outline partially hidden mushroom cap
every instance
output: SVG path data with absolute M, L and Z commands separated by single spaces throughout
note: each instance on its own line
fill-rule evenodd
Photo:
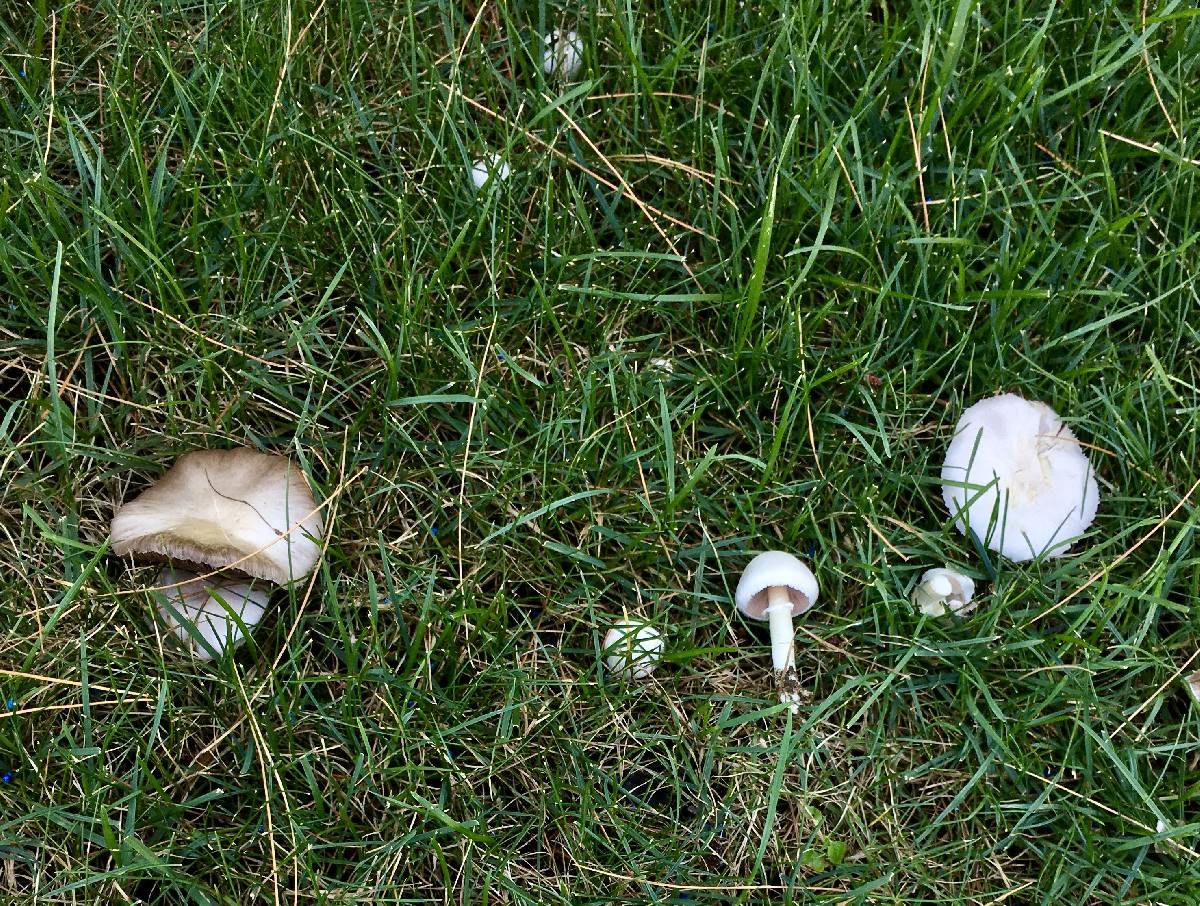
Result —
M 991 548 L 1017 562 L 1040 556 L 1060 556 L 1093 523 L 1098 506 L 1100 492 L 1089 460 L 1073 433 L 1049 406 L 1008 393 L 979 401 L 963 412 L 942 468 L 943 498 L 960 532 L 966 533 L 968 527 Z
M 285 457 L 242 449 L 197 451 L 183 455 L 157 482 L 118 511 L 111 525 L 112 550 L 117 554 L 184 561 L 217 569 L 230 568 L 283 585 L 308 574 L 318 562 L 324 525 L 303 472 Z
M 752 618 L 762 620 L 767 619 L 768 589 L 772 587 L 786 587 L 793 606 L 793 615 L 802 614 L 816 604 L 819 591 L 817 580 L 809 568 L 802 562 L 790 554 L 779 551 L 768 551 L 754 557 L 746 567 L 738 584 L 735 594 L 735 603 L 740 612 Z
M 207 660 L 229 648 L 236 648 L 244 642 L 243 625 L 248 631 L 261 620 L 268 602 L 268 593 L 261 583 L 256 588 L 252 580 L 223 576 L 200 579 L 194 571 L 167 566 L 159 573 L 156 586 L 169 586 L 156 591 L 159 616 L 195 657 Z
M 632 679 L 644 679 L 653 673 L 665 647 L 665 642 L 661 633 L 656 627 L 647 623 L 627 620 L 618 622 L 606 633 L 602 643 L 602 652 L 605 658 L 605 664 L 612 673 Z

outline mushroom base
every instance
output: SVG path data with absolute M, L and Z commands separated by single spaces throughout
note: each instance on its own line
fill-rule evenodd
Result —
M 798 714 L 801 700 L 801 688 L 797 673 L 794 666 L 789 666 L 781 670 L 776 671 L 775 676 L 780 702 L 789 705 L 792 714 Z

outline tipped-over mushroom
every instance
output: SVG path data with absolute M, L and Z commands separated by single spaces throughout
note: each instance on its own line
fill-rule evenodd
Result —
M 155 591 L 159 616 L 195 657 L 208 660 L 223 653 L 226 649 L 239 647 L 244 641 L 245 632 L 251 629 L 262 619 L 268 600 L 268 591 L 248 580 L 223 576 L 198 579 L 196 572 L 167 566 L 159 573 L 156 586 L 170 586 Z
M 656 668 L 665 646 L 661 632 L 651 624 L 627 620 L 616 623 L 605 635 L 602 648 L 608 670 L 616 675 L 631 679 L 643 679 L 650 676 Z
M 940 616 L 950 613 L 963 615 L 974 609 L 976 605 L 971 603 L 974 592 L 974 583 L 971 578 L 947 567 L 927 570 L 913 591 L 912 598 L 922 613 L 931 616 Z
M 758 555 L 747 565 L 736 589 L 735 602 L 739 611 L 748 617 L 769 622 L 773 663 L 780 692 L 780 700 L 791 705 L 793 711 L 798 710 L 799 694 L 795 666 L 794 632 L 791 618 L 807 611 L 816 603 L 819 591 L 817 580 L 809 568 L 795 557 L 785 552 L 769 551 Z
M 581 69 L 583 58 L 583 45 L 576 31 L 557 31 L 544 36 L 543 70 L 546 75 L 566 81 L 572 79 Z
M 963 412 L 942 468 L 943 496 L 960 532 L 972 531 L 990 547 L 1017 562 L 1040 556 L 1060 556 L 1093 523 L 1100 498 L 1092 467 L 1074 434 L 1048 405 L 1005 394 L 979 401 Z
M 219 569 L 233 569 L 283 585 L 308 574 L 317 564 L 324 525 L 303 472 L 286 458 L 244 449 L 197 451 L 183 455 L 154 485 L 120 508 L 111 525 L 112 548 L 115 553 L 186 562 Z

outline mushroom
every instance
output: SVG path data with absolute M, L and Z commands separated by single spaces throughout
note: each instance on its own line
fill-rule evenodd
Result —
M 1200 671 L 1196 671 L 1185 677 L 1185 682 L 1194 701 L 1200 705 Z
M 494 176 L 500 181 L 504 181 L 510 176 L 510 166 L 498 154 L 492 153 L 477 161 L 473 164 L 470 174 L 472 182 L 476 189 L 482 189 Z
M 283 585 L 310 573 L 318 561 L 324 525 L 304 474 L 285 457 L 240 449 L 196 451 L 183 455 L 155 484 L 119 509 L 111 524 L 112 550 L 119 555 L 130 554 L 234 570 Z
M 791 705 L 793 712 L 798 711 L 798 682 L 795 671 L 795 654 L 793 617 L 809 610 L 817 601 L 819 590 L 816 578 L 806 565 L 790 554 L 779 551 L 768 551 L 755 556 L 746 567 L 735 591 L 735 603 L 740 613 L 757 620 L 769 621 L 773 665 L 780 690 L 780 700 Z
M 1049 406 L 1009 393 L 978 401 L 962 413 L 942 469 L 943 497 L 960 532 L 975 531 L 991 549 L 1019 562 L 1042 556 L 1061 556 L 1090 526 L 1098 508 L 1099 492 L 1092 467 L 1074 434 Z
M 643 679 L 649 677 L 655 670 L 665 647 L 665 643 L 661 633 L 656 627 L 647 623 L 629 620 L 624 620 L 614 624 L 604 637 L 602 648 L 605 658 L 605 664 L 610 672 L 628 679 Z
M 913 591 L 912 600 L 923 614 L 936 617 L 949 613 L 963 615 L 974 609 L 976 605 L 971 603 L 975 585 L 971 578 L 947 567 L 928 570 L 921 576 L 921 580 Z
M 556 31 L 546 35 L 544 39 L 545 48 L 543 54 L 543 71 L 548 76 L 566 81 L 577 75 L 582 65 L 583 57 L 583 45 L 576 31 Z
M 226 649 L 239 647 L 244 641 L 244 631 L 253 628 L 263 617 L 269 596 L 267 590 L 248 580 L 221 575 L 203 579 L 194 571 L 165 565 L 156 582 L 155 596 L 159 599 L 157 609 L 160 617 L 195 657 L 205 660 L 221 655 Z

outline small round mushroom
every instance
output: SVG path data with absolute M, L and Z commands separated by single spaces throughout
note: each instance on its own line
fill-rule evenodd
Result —
M 626 620 L 615 623 L 605 635 L 602 648 L 608 670 L 614 674 L 629 679 L 645 679 L 654 672 L 665 648 L 665 643 L 660 631 L 651 624 L 638 621 Z
M 112 550 L 119 555 L 130 554 L 156 560 L 168 559 L 220 569 L 229 568 L 283 585 L 311 573 L 319 558 L 324 525 L 303 472 L 285 457 L 239 448 L 185 453 L 155 484 L 119 509 L 111 524 Z
M 1009 393 L 979 401 L 964 411 L 948 449 L 941 473 L 944 500 L 960 532 L 973 531 L 992 549 L 1017 562 L 1040 556 L 1059 557 L 1090 527 L 1098 509 L 1099 493 L 1092 466 L 1074 434 L 1049 406 Z
M 773 664 L 782 701 L 790 704 L 793 711 L 798 710 L 799 695 L 795 667 L 795 644 L 792 618 L 810 609 L 817 601 L 819 589 L 815 576 L 805 564 L 789 553 L 778 551 L 769 551 L 758 555 L 746 566 L 735 593 L 735 603 L 741 613 L 751 618 L 769 621 Z
M 491 153 L 473 164 L 470 175 L 474 187 L 478 190 L 484 188 L 494 175 L 501 182 L 506 181 L 511 172 L 508 164 L 497 153 Z
M 250 581 L 226 576 L 215 576 L 200 580 L 194 571 L 168 566 L 159 572 L 154 593 L 159 602 L 157 608 L 160 618 L 194 656 L 202 660 L 209 660 L 220 655 L 228 648 L 238 648 L 244 641 L 243 627 L 248 631 L 260 621 L 267 605 L 268 591 Z
M 545 48 L 543 54 L 543 71 L 548 76 L 568 82 L 577 75 L 581 68 L 583 60 L 583 45 L 576 31 L 556 31 L 546 35 L 544 39 Z
M 923 614 L 936 617 L 949 613 L 963 615 L 974 609 L 976 605 L 971 603 L 974 592 L 974 583 L 971 578 L 947 567 L 927 570 L 922 576 L 920 581 L 913 591 L 912 600 Z

